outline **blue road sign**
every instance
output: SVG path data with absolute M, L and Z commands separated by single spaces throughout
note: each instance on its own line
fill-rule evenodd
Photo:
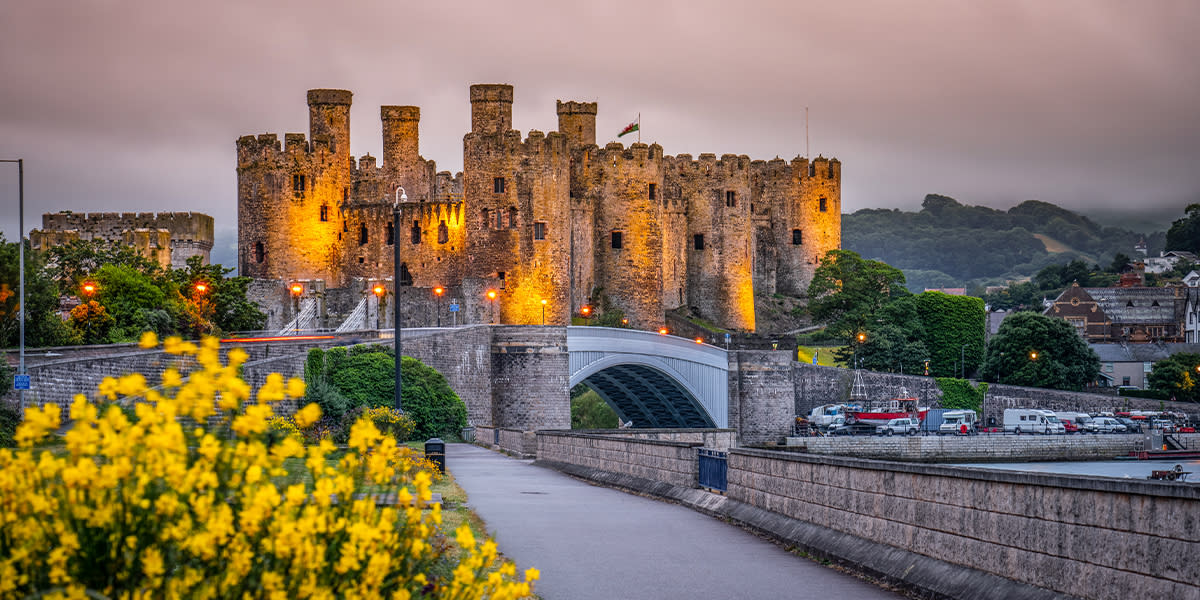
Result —
M 14 389 L 19 390 L 31 390 L 31 379 L 29 374 L 18 374 L 14 376 Z
M 449 311 L 452 312 L 458 312 L 460 309 L 460 305 L 457 303 L 451 303 L 449 306 Z

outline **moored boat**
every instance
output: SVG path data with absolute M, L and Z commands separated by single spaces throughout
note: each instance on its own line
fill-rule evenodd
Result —
M 902 386 L 900 392 L 900 396 L 886 400 L 872 401 L 866 400 L 865 387 L 860 373 L 856 370 L 854 384 L 851 391 L 851 401 L 866 407 L 848 410 L 848 423 L 861 423 L 873 425 L 884 425 L 893 419 L 909 417 L 923 422 L 930 408 L 919 406 L 918 398 L 909 396 L 906 388 Z

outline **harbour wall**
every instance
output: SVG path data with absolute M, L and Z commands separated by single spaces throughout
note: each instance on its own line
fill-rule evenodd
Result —
M 932 463 L 947 462 L 1011 462 L 1068 460 L 1105 460 L 1145 449 L 1145 436 L 1133 434 L 1077 435 L 997 435 L 953 436 L 928 435 L 881 437 L 848 436 L 826 437 L 788 437 L 786 446 L 788 450 L 823 455 L 833 455 L 899 461 Z

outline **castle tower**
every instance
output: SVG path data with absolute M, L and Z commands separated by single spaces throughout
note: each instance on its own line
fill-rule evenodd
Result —
M 557 100 L 556 109 L 558 117 L 558 131 L 566 135 L 569 147 L 573 147 L 596 144 L 596 127 L 597 103 L 591 103 Z
M 841 237 L 840 162 L 836 159 L 831 160 L 819 156 L 810 162 L 805 158 L 798 157 L 792 161 L 793 182 L 780 218 L 776 222 L 783 228 L 776 236 L 778 247 L 778 264 L 775 289 L 780 293 L 796 296 L 804 296 L 821 259 L 828 251 L 840 248 Z
M 512 129 L 512 118 L 513 86 L 506 84 L 475 84 L 470 87 L 470 98 L 472 109 L 472 132 L 488 134 L 503 133 Z
M 350 157 L 350 110 L 352 93 L 346 90 L 324 89 L 315 89 L 307 91 L 310 119 L 310 137 L 315 147 L 320 137 L 328 138 L 330 145 L 330 151 L 339 157 L 341 164 L 347 165 Z
M 420 108 L 415 106 L 381 106 L 381 112 L 383 143 L 383 167 L 390 172 L 401 171 L 405 166 L 415 164 L 419 158 L 419 132 Z

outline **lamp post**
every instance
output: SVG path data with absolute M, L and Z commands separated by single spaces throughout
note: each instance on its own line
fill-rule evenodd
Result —
M 548 302 L 546 299 L 541 299 L 540 304 L 541 302 L 542 320 L 542 324 L 544 327 L 546 323 L 545 320 L 545 312 L 546 306 Z M 1200 370 L 1200 367 L 1197 368 Z
M 386 291 L 383 285 L 377 284 L 373 287 L 372 291 L 377 298 L 377 329 L 382 329 L 382 309 L 383 311 L 382 299 Z
M 441 327 L 440 313 L 441 311 L 441 300 L 443 295 L 445 291 L 443 287 L 439 286 L 432 289 L 437 298 L 437 320 L 436 318 L 437 327 Z
M 497 292 L 494 290 L 489 290 L 486 292 L 486 296 L 491 303 L 491 324 L 496 324 L 496 306 Z
M 965 349 L 970 344 L 963 344 L 960 349 L 961 378 L 965 379 Z
M 865 332 L 859 332 L 856 337 L 857 343 L 854 348 L 854 355 L 853 359 L 854 363 L 853 368 L 858 370 L 857 352 L 858 348 L 863 344 L 864 344 L 867 338 Z
M 18 375 L 26 376 L 25 361 L 25 272 L 24 249 L 23 200 L 23 159 L 2 159 L 0 162 L 9 163 L 16 163 L 18 167 L 19 211 L 18 221 L 19 277 L 19 358 Z M 24 416 L 25 402 L 25 391 L 22 387 L 19 391 L 19 398 L 20 414 Z
M 293 306 L 295 327 L 294 332 L 297 336 L 299 333 L 299 311 L 300 313 L 299 304 L 300 297 L 304 290 L 303 286 L 299 283 L 293 283 L 290 287 L 290 291 L 293 297 Z
M 205 296 L 208 291 L 208 284 L 202 280 L 194 284 L 193 288 L 195 292 L 195 301 L 197 309 L 197 323 L 196 338 L 198 339 L 202 336 L 203 320 L 205 313 Z
M 398 294 L 400 282 L 400 268 L 401 264 L 399 236 L 400 228 L 400 202 L 407 202 L 407 196 L 403 186 L 397 186 L 393 208 L 393 231 L 394 265 L 393 263 L 395 294 L 393 310 L 394 316 L 395 369 L 395 382 L 394 407 L 397 412 L 402 412 L 402 377 L 401 373 L 402 355 L 402 345 L 400 303 Z

